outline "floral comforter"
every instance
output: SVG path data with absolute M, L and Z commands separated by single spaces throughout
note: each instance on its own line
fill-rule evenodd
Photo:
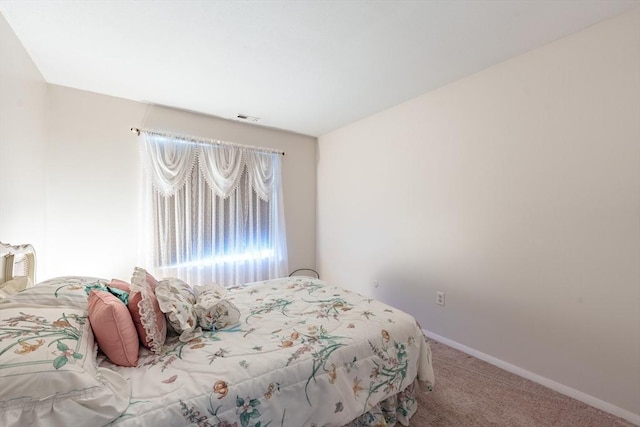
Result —
M 128 409 L 112 423 L 117 426 L 162 425 L 235 426 L 297 426 L 392 425 L 399 421 L 405 425 L 416 409 L 415 386 L 421 382 L 429 388 L 433 382 L 430 350 L 419 327 L 411 316 L 379 302 L 314 279 L 294 277 L 252 284 L 233 289 L 227 296 L 241 311 L 241 319 L 237 325 L 201 336 L 185 343 L 174 337 L 168 339 L 164 352 L 157 355 L 142 349 L 137 368 L 114 366 L 106 358 L 99 360 L 99 365 L 113 370 L 129 380 L 132 388 Z
M 387 305 L 318 280 L 296 277 L 251 284 L 230 290 L 226 297 L 239 308 L 241 316 L 238 324 L 213 332 L 209 331 L 187 342 L 180 341 L 177 335 L 169 337 L 162 352 L 155 354 L 141 347 L 137 367 L 116 366 L 97 350 L 87 313 L 87 288 L 106 281 L 96 278 L 70 276 L 50 280 L 0 301 L 0 426 L 16 425 L 82 427 L 87 425 L 142 426 L 260 427 L 271 426 L 358 426 L 407 424 L 416 409 L 416 392 L 418 384 L 431 388 L 433 380 L 430 351 L 420 328 L 412 317 Z

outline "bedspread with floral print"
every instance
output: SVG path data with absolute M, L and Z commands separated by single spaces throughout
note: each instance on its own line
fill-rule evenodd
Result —
M 240 323 L 230 328 L 206 333 L 188 342 L 182 342 L 175 337 L 168 338 L 165 352 L 157 355 L 142 349 L 137 368 L 126 368 L 113 365 L 106 359 L 101 359 L 101 366 L 110 368 L 129 378 L 132 390 L 129 408 L 113 423 L 118 426 L 161 425 L 234 426 L 238 427 L 297 426 L 391 425 L 409 418 L 415 410 L 414 388 L 416 379 L 430 387 L 433 381 L 430 350 L 416 321 L 406 313 L 377 301 L 315 279 L 294 277 L 251 284 L 230 290 L 226 298 L 240 309 Z

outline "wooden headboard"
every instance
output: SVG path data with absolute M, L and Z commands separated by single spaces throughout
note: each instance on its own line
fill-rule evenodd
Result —
M 0 242 L 0 284 L 18 277 L 26 276 L 30 279 L 31 283 L 35 284 L 35 277 L 36 261 L 35 250 L 32 245 L 28 244 L 16 245 L 12 245 Z

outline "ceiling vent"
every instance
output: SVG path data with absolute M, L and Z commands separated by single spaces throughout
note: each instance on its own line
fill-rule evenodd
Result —
M 254 122 L 254 123 L 259 121 L 260 119 L 261 118 L 245 115 L 246 114 L 242 114 L 238 113 L 236 117 L 237 119 L 245 121 Z

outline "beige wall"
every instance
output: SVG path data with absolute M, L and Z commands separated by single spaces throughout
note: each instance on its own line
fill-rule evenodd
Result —
M 413 314 L 425 329 L 629 411 L 640 415 L 640 12 L 637 10 L 562 39 L 319 138 L 318 191 L 318 266 L 323 277 L 397 306 Z M 436 290 L 446 292 L 446 307 L 435 305 Z
M 128 280 L 138 259 L 138 225 L 137 221 L 139 188 L 138 155 L 135 135 L 128 130 L 139 123 L 144 114 L 145 105 L 134 102 L 54 85 L 50 85 L 48 98 L 46 246 L 44 251 L 48 258 L 45 278 L 66 275 L 85 275 Z
M 0 13 L 0 241 L 15 244 L 32 242 L 39 250 L 44 246 L 45 210 L 45 116 L 47 85 L 21 44 L 2 15 Z M 36 278 L 41 277 L 47 256 L 38 252 L 40 256 Z

